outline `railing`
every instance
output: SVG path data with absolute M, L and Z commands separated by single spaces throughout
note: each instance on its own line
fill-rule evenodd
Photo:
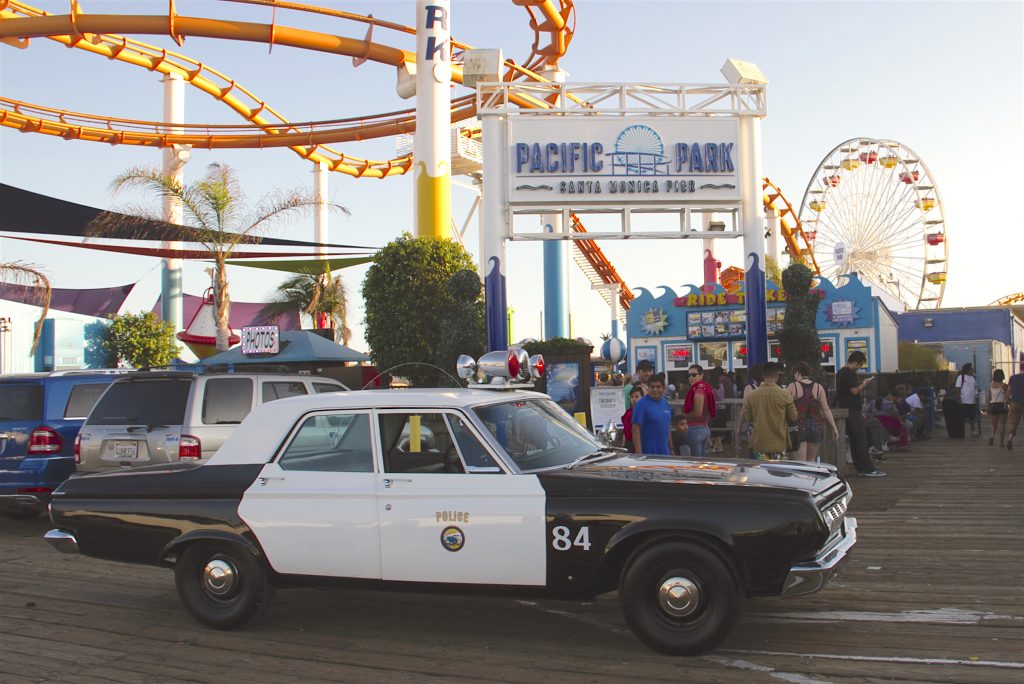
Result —
M 845 409 L 832 408 L 832 412 L 839 432 L 839 440 L 834 440 L 826 427 L 817 460 L 823 462 L 838 466 L 840 474 L 847 475 L 853 471 L 852 462 L 848 454 L 845 426 L 848 413 Z M 730 436 L 729 444 L 723 444 L 724 450 L 720 457 L 729 458 L 744 457 L 737 452 L 739 442 L 738 438 L 739 420 L 743 401 L 740 397 L 735 399 L 721 399 L 716 402 L 720 415 L 725 410 L 726 421 L 724 426 L 710 428 L 712 436 Z M 668 400 L 674 414 L 682 413 L 684 400 Z

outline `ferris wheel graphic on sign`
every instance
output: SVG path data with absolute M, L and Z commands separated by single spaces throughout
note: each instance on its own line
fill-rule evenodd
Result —
M 660 135 L 651 127 L 644 125 L 633 125 L 624 129 L 616 139 L 615 151 L 611 153 L 613 174 L 620 175 L 668 175 L 671 161 L 664 154 L 664 146 Z

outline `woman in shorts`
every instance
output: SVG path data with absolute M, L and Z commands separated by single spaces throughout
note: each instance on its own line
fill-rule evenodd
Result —
M 801 361 L 793 366 L 794 382 L 789 385 L 787 390 L 794 399 L 798 417 L 797 425 L 799 429 L 800 445 L 798 450 L 788 455 L 789 459 L 803 461 L 816 461 L 826 423 L 831 431 L 834 440 L 838 440 L 838 430 L 833 416 L 829 407 L 825 390 L 821 385 L 810 378 L 811 370 L 808 363 Z
M 1004 443 L 1008 410 L 1007 406 L 1008 386 L 1005 382 L 1005 372 L 1001 369 L 996 369 L 993 373 L 992 381 L 989 388 L 990 396 L 988 410 L 992 424 L 992 435 L 988 441 L 989 446 L 993 446 L 997 435 L 999 439 L 999 447 L 1003 447 Z

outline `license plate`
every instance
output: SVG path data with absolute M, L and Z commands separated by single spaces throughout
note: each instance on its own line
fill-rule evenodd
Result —
M 138 443 L 134 441 L 114 441 L 114 455 L 117 458 L 132 459 L 138 458 Z

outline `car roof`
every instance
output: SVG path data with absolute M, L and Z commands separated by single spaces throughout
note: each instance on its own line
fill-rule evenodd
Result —
M 326 381 L 341 384 L 338 380 L 325 376 L 302 374 L 289 374 L 274 372 L 255 372 L 251 371 L 203 373 L 199 374 L 189 371 L 180 371 L 160 370 L 158 371 L 137 371 L 119 378 L 116 382 L 129 382 L 143 380 L 165 379 L 180 380 L 190 380 L 202 378 L 259 377 L 321 381 Z
M 54 371 L 12 374 L 0 375 L 0 382 L 29 382 L 56 378 L 83 379 L 105 378 L 112 381 L 131 371 L 116 369 L 85 369 L 81 370 Z
M 550 399 L 547 395 L 532 391 L 514 390 L 486 390 L 459 388 L 436 389 L 432 388 L 361 390 L 290 397 L 259 405 L 248 415 L 209 462 L 218 465 L 248 463 L 265 463 L 301 417 L 309 412 L 352 409 L 437 409 L 468 408 L 511 401 Z

